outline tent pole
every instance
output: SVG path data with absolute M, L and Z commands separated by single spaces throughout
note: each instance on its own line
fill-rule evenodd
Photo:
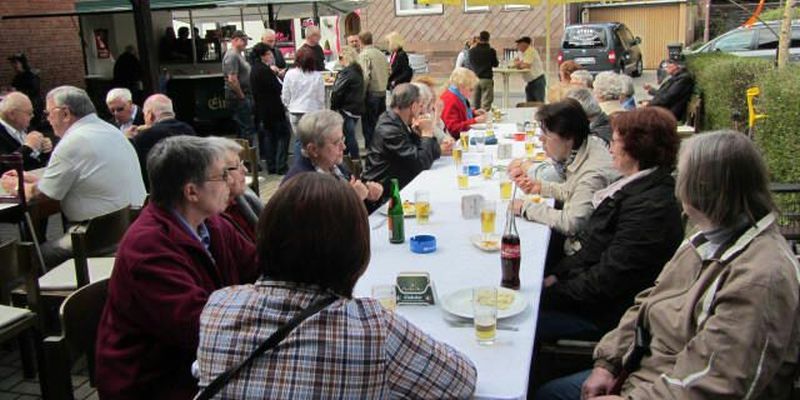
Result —
M 546 22 L 545 53 L 545 83 L 545 98 L 547 98 L 548 84 L 546 83 L 550 80 L 551 53 L 550 49 L 551 45 L 551 9 L 549 0 L 545 0 L 544 3 L 546 10 L 545 14 Z

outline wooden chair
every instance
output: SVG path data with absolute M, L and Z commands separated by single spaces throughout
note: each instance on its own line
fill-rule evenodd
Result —
M 702 107 L 703 105 L 702 98 L 699 94 L 695 93 L 691 95 L 691 97 L 687 104 L 686 117 L 685 124 L 678 127 L 679 136 L 683 139 L 689 137 L 695 133 L 699 133 L 701 129 L 702 119 Z
M 39 318 L 39 288 L 37 278 L 37 270 L 32 243 L 19 243 L 13 239 L 0 244 L 0 344 L 16 338 L 20 346 L 24 374 L 25 378 L 33 378 L 36 373 L 36 361 L 41 353 L 40 341 L 41 333 Z M 11 306 L 10 286 L 23 279 L 27 294 L 27 308 Z
M 61 306 L 60 311 L 60 318 L 63 329 L 63 333 L 59 336 L 52 336 L 45 338 L 43 343 L 44 363 L 42 374 L 42 393 L 44 398 L 56 400 L 67 399 L 73 399 L 73 390 L 71 377 L 71 368 L 73 364 L 80 356 L 85 355 L 88 367 L 90 383 L 95 387 L 95 371 L 94 360 L 97 331 L 104 306 L 106 301 L 108 289 L 108 280 L 104 279 L 90 284 L 79 289 L 68 296 Z
M 238 144 L 242 146 L 242 150 L 239 155 L 241 160 L 243 160 L 246 164 L 251 175 L 247 177 L 246 182 L 256 194 L 260 196 L 259 185 L 259 176 L 258 172 L 259 166 L 259 162 L 258 147 L 251 147 L 248 141 L 244 139 L 234 139 Z
M 550 380 L 588 369 L 591 369 L 593 364 L 593 350 L 597 343 L 592 341 L 566 340 L 559 340 L 553 343 L 542 343 L 535 357 L 531 382 L 531 388 L 535 390 L 543 384 Z
M 793 247 L 800 241 L 800 183 L 770 183 L 770 190 L 774 195 L 780 211 L 780 217 L 778 221 L 778 225 L 782 234 Z

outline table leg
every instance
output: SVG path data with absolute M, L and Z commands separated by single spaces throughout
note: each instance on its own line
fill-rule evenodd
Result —
M 508 73 L 504 73 L 502 74 L 503 80 L 503 84 L 504 88 L 503 95 L 503 108 L 508 108 L 508 103 L 509 81 L 509 75 Z

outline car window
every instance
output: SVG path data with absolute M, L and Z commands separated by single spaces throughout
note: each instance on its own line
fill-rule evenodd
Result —
M 714 45 L 714 50 L 726 52 L 730 52 L 751 50 L 751 46 L 754 33 L 754 30 L 743 30 L 741 31 L 735 32 L 719 39 Z
M 601 27 L 594 27 L 581 26 L 577 27 L 570 27 L 566 29 L 563 45 L 563 49 L 586 48 L 605 48 L 607 44 L 607 39 L 605 29 Z
M 779 34 L 780 27 L 776 27 L 772 28 L 776 31 L 774 33 L 768 29 L 765 28 L 759 29 L 757 48 L 761 50 L 766 49 L 777 49 L 779 40 L 775 33 Z M 800 47 L 800 27 L 793 27 L 791 37 L 791 42 L 790 47 Z
M 623 26 L 620 30 L 619 29 L 621 39 L 623 40 L 626 45 L 630 46 L 634 40 L 634 38 L 632 34 L 628 28 Z

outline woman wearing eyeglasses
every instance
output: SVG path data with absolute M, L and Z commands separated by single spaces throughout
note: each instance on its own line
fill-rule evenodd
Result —
M 241 160 L 239 154 L 243 148 L 231 139 L 219 137 L 212 137 L 208 139 L 217 142 L 225 149 L 225 170 L 227 175 L 230 192 L 228 198 L 228 206 L 220 216 L 226 219 L 246 238 L 255 244 L 256 236 L 255 231 L 259 216 L 264 205 L 261 200 L 246 184 L 246 175 L 248 171 Z
M 344 135 L 342 130 L 343 122 L 342 116 L 332 110 L 322 110 L 304 115 L 297 125 L 297 134 L 302 146 L 301 155 L 286 175 L 283 182 L 300 173 L 307 172 L 317 172 L 330 175 L 340 180 L 347 181 L 363 201 L 374 202 L 380 200 L 384 188 L 380 184 L 373 182 L 363 182 L 350 174 L 346 167 L 342 165 L 345 148 Z

